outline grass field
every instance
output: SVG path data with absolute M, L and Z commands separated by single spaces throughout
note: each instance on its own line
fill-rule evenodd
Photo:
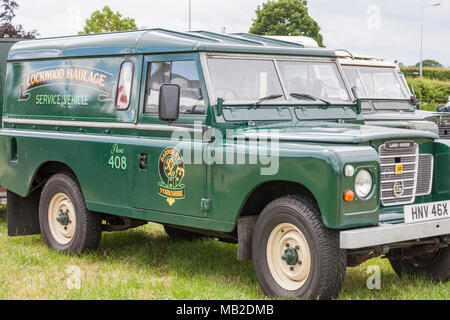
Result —
M 263 294 L 255 277 L 251 261 L 241 262 L 236 261 L 237 246 L 212 240 L 188 242 L 169 239 L 161 226 L 152 224 L 133 230 L 116 233 L 103 233 L 99 251 L 81 256 L 67 256 L 47 249 L 40 236 L 13 238 L 7 238 L 5 210 L 0 209 L 0 299 L 189 299 L 267 299 Z M 343 290 L 338 299 L 441 299 L 448 300 L 450 296 L 450 283 L 435 284 L 423 279 L 399 279 L 394 273 L 386 260 L 374 259 L 356 268 L 349 268 Z M 366 285 L 368 267 L 373 265 L 381 268 L 381 289 L 369 290 Z M 80 271 L 80 280 L 78 287 L 74 277 Z

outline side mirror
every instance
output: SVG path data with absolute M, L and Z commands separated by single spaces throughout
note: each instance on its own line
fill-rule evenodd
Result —
M 414 109 L 418 110 L 420 109 L 420 105 L 416 95 L 415 90 L 413 85 L 411 85 L 411 91 L 412 93 L 411 102 L 414 106 Z
M 179 119 L 180 105 L 180 94 L 181 90 L 179 85 L 173 84 L 164 84 L 160 86 L 159 107 L 159 119 L 163 121 L 167 121 L 171 123 Z
M 415 108 L 416 106 L 417 108 L 418 102 L 415 95 L 412 95 L 411 98 L 411 102 Z

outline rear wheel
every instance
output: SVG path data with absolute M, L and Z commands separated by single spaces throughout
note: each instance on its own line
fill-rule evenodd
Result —
M 80 253 L 86 251 L 97 249 L 101 238 L 102 224 L 101 215 L 89 212 L 86 207 L 83 195 L 76 179 L 70 174 L 63 173 L 52 176 L 45 185 L 41 194 L 39 209 L 39 218 L 42 235 L 44 240 L 49 247 L 58 251 L 66 253 Z
M 434 281 L 448 281 L 450 277 L 450 247 L 440 249 L 436 252 L 426 255 L 403 260 L 395 260 L 389 259 L 392 267 L 399 276 L 407 275 L 414 276 L 423 276 Z
M 339 248 L 339 231 L 327 229 L 323 223 L 320 213 L 316 205 L 307 197 L 291 196 L 278 199 L 269 204 L 262 212 L 255 227 L 253 239 L 253 259 L 256 274 L 264 292 L 270 297 L 288 297 L 300 299 L 329 299 L 337 296 L 342 288 L 346 269 L 346 253 Z

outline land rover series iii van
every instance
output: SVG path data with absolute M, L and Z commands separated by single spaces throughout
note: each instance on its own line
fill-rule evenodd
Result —
M 66 253 L 78 253 L 98 248 L 102 231 L 124 230 L 152 222 L 163 224 L 169 236 L 187 238 L 200 234 L 238 243 L 238 260 L 253 259 L 256 276 L 268 296 L 309 299 L 337 297 L 341 289 L 347 267 L 355 266 L 375 256 L 387 256 L 398 274 L 420 274 L 441 282 L 449 279 L 450 239 L 448 155 L 440 156 L 435 142 L 439 135 L 428 132 L 365 125 L 361 112 L 361 100 L 355 100 L 339 66 L 335 52 L 247 34 L 225 35 L 203 31 L 183 33 L 160 29 L 47 39 L 17 43 L 9 53 L 4 107 L 0 135 L 0 183 L 8 189 L 7 223 L 9 236 L 41 234 L 48 247 Z
M 421 130 L 425 130 L 437 133 L 441 139 L 450 139 L 450 114 L 442 112 L 434 112 L 414 109 L 417 103 L 415 95 L 411 92 L 404 76 L 397 65 L 382 58 L 359 55 L 353 55 L 348 52 L 338 51 L 339 61 L 343 69 L 350 86 L 355 88 L 357 94 L 363 100 L 362 107 L 364 118 L 367 124 Z
M 356 89 L 355 94 L 361 97 L 364 118 L 367 124 L 416 130 L 424 130 L 436 133 L 443 139 L 450 139 L 450 114 L 443 112 L 435 112 L 415 110 L 417 103 L 415 93 L 411 91 L 404 75 L 396 64 L 382 58 L 363 55 L 354 55 L 346 50 L 337 50 L 336 53 L 350 87 Z M 282 36 L 268 36 L 268 37 L 303 45 L 306 47 L 315 48 L 319 46 L 315 40 L 308 37 Z M 448 141 L 442 143 L 448 146 Z

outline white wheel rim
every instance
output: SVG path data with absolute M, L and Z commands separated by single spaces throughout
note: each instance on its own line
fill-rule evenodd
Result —
M 311 266 L 311 257 L 308 243 L 302 232 L 294 225 L 287 223 L 283 223 L 274 228 L 269 237 L 267 244 L 267 260 L 269 269 L 275 281 L 284 289 L 291 291 L 300 289 L 305 283 L 309 277 Z M 289 261 L 291 264 L 281 258 L 286 254 L 287 250 L 291 253 L 295 250 L 298 258 L 294 265 L 293 261 Z
M 55 240 L 60 244 L 65 245 L 69 243 L 72 239 L 75 233 L 76 225 L 76 217 L 74 207 L 71 201 L 68 196 L 62 193 L 57 193 L 59 194 L 54 195 L 50 202 L 48 210 L 48 218 L 50 230 Z

